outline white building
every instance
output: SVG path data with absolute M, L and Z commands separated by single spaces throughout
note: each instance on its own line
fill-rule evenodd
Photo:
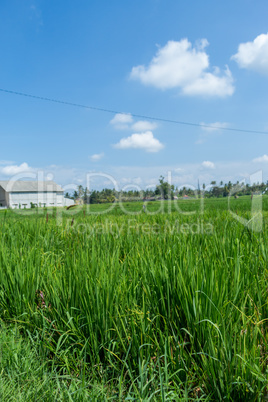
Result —
M 17 208 L 29 208 L 33 205 L 37 207 L 49 207 L 56 206 L 60 207 L 72 205 L 74 204 L 73 200 L 64 197 L 64 190 L 53 181 L 19 181 L 0 181 L 0 207 Z

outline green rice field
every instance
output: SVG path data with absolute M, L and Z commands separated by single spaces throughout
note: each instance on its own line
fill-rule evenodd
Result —
M 89 401 L 222 401 L 268 401 L 268 247 L 268 196 L 262 198 L 262 226 L 255 231 L 251 221 L 247 226 L 235 219 L 234 215 L 251 220 L 251 198 L 244 196 L 229 202 L 227 198 L 207 199 L 202 202 L 198 199 L 147 203 L 145 213 L 142 203 L 109 204 L 93 205 L 67 210 L 53 209 L 39 209 L 15 211 L 0 210 L 0 348 L 0 399 L 4 401 Z

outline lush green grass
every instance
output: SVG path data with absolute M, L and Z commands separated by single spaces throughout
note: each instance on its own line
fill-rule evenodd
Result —
M 68 374 L 68 371 L 60 372 L 55 364 L 55 360 L 51 358 L 49 350 L 43 347 L 38 330 L 31 333 L 27 332 L 25 337 L 21 335 L 22 327 L 17 326 L 7 326 L 1 323 L 0 340 L 0 399 L 3 401 L 55 401 L 78 400 L 87 400 L 91 397 L 97 400 L 102 400 L 105 394 L 104 386 L 96 385 L 93 392 L 88 389 L 85 385 L 85 373 L 82 371 L 77 375 Z
M 263 198 L 264 224 L 262 232 L 252 232 L 234 219 L 228 210 L 227 199 L 205 199 L 203 213 L 199 200 L 186 200 L 175 203 L 147 203 L 147 213 L 136 214 L 142 210 L 142 203 L 124 203 L 127 214 L 117 205 L 92 205 L 89 210 L 52 211 L 22 211 L 21 215 L 10 211 L 0 211 L 0 315 L 5 324 L 2 332 L 1 389 L 7 400 L 20 396 L 21 400 L 33 399 L 48 400 L 81 400 L 91 398 L 95 400 L 224 400 L 242 401 L 263 400 L 267 394 L 267 239 L 267 198 Z M 230 208 L 239 215 L 250 218 L 250 196 L 231 200 Z M 21 343 L 25 342 L 27 353 L 22 356 Z M 15 348 L 7 348 L 8 338 Z M 13 363 L 7 371 L 7 358 Z M 108 208 L 112 209 L 107 213 L 102 213 Z

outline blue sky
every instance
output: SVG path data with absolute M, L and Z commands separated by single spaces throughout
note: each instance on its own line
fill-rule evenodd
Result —
M 240 0 L 220 2 L 205 0 L 201 2 L 170 0 L 103 1 L 37 0 L 2 0 L 0 4 L 0 88 L 75 103 L 118 111 L 126 114 L 118 115 L 8 94 L 0 91 L 0 178 L 25 177 L 43 174 L 44 178 L 50 177 L 62 185 L 86 183 L 86 174 L 91 173 L 93 187 L 112 186 L 110 179 L 101 175 L 93 177 L 93 173 L 104 173 L 113 177 L 119 187 L 134 184 L 143 188 L 157 184 L 160 175 L 170 174 L 175 185 L 197 185 L 197 180 L 208 185 L 212 180 L 223 181 L 249 180 L 251 174 L 262 169 L 264 181 L 268 180 L 268 134 L 246 133 L 223 130 L 229 128 L 268 132 L 268 2 L 263 0 Z M 206 125 L 211 127 L 195 127 L 133 117 L 134 114 Z

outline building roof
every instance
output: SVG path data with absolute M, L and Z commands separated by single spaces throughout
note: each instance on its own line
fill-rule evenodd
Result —
M 20 180 L 16 181 L 0 181 L 0 187 L 1 187 L 7 192 L 63 192 L 64 190 L 59 185 L 52 181 L 23 181 Z

